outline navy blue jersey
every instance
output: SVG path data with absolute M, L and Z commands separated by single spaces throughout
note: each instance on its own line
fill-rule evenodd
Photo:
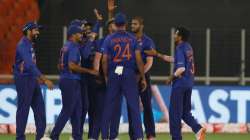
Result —
M 40 76 L 41 74 L 41 73 L 37 67 L 36 64 L 36 57 L 35 52 L 33 48 L 32 42 L 26 37 L 22 37 L 17 46 L 15 59 L 15 63 L 13 67 L 14 69 L 14 74 L 15 76 L 22 75 L 30 76 L 35 77 L 35 78 Z
M 81 64 L 83 67 L 92 68 L 93 61 L 95 56 L 95 53 L 98 52 L 102 53 L 101 49 L 101 45 L 104 39 L 99 39 L 101 40 L 89 41 L 88 41 L 84 44 L 80 46 L 80 52 L 82 59 L 83 57 Z
M 118 31 L 114 33 L 108 36 L 107 36 L 102 45 L 103 53 L 108 55 L 108 71 L 115 71 L 113 70 L 117 67 L 115 66 L 123 66 L 123 67 L 131 69 L 136 70 L 137 66 L 136 68 L 135 51 L 137 49 L 141 50 L 140 46 L 139 46 L 135 37 L 131 34 L 125 31 Z
M 178 68 L 183 67 L 185 68 L 185 70 L 181 77 L 182 78 L 178 78 L 173 82 L 173 86 L 178 87 L 191 87 L 193 86 L 194 74 L 194 61 L 193 50 L 190 44 L 186 42 L 184 42 L 175 47 L 174 65 L 174 70 L 175 72 Z
M 59 61 L 61 69 L 60 70 L 60 78 L 73 79 L 78 80 L 82 79 L 80 77 L 80 73 L 74 72 L 69 69 L 69 62 L 72 62 L 80 66 L 81 62 L 81 57 L 79 49 L 79 44 L 71 41 L 67 41 L 63 47 L 60 52 L 60 59 Z
M 138 43 L 141 47 L 141 51 L 142 49 L 141 53 L 142 57 L 144 63 L 146 63 L 146 58 L 150 55 L 145 54 L 144 51 L 146 50 L 150 50 L 155 49 L 155 44 L 151 38 L 144 34 L 143 35 L 141 38 L 137 39 Z
M 81 55 L 82 57 L 81 66 L 84 67 L 89 68 L 93 68 L 93 62 L 95 57 L 95 53 L 98 52 L 102 53 L 101 49 L 101 45 L 104 39 L 100 39 L 100 40 L 91 41 L 87 41 L 85 44 L 81 45 L 80 50 Z M 104 78 L 101 76 L 96 76 L 89 74 L 82 74 L 82 80 L 89 83 L 91 85 L 96 85 L 96 84 L 99 80 L 101 84 L 103 86 L 106 85 L 102 83 L 104 83 Z M 100 72 L 102 75 L 101 67 L 100 65 Z M 99 83 L 98 85 L 100 85 Z

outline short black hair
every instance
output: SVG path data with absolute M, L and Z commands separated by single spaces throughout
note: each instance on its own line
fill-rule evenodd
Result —
M 24 36 L 28 36 L 27 35 L 28 30 L 24 30 L 23 33 Z
M 190 31 L 190 30 L 185 27 L 178 27 L 177 26 L 176 31 L 179 36 L 181 36 L 182 40 L 184 41 L 188 41 L 190 37 L 191 32 Z

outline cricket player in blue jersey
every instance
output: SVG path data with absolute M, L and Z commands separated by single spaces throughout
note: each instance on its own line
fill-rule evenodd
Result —
M 100 125 L 102 109 L 103 104 L 102 101 L 105 94 L 106 89 L 105 86 L 105 82 L 103 76 L 94 76 L 90 74 L 82 74 L 82 80 L 81 85 L 83 90 L 82 91 L 82 100 L 85 102 L 84 107 L 81 128 L 83 129 L 84 122 L 85 120 L 86 114 L 88 111 L 89 120 L 88 118 L 89 125 L 89 129 L 88 138 L 91 139 L 98 139 L 100 131 Z M 80 48 L 80 53 L 82 58 L 81 65 L 84 67 L 89 68 L 93 68 L 94 58 L 95 60 L 95 55 L 101 53 L 100 48 L 101 44 L 103 40 L 102 39 L 100 40 L 96 39 L 102 20 L 102 15 L 98 13 L 97 9 L 93 9 L 96 16 L 97 20 L 95 24 L 94 25 L 90 22 L 88 22 L 84 23 L 84 40 Z M 101 75 L 101 70 L 100 73 Z
M 189 37 L 190 35 L 190 31 L 184 27 L 177 27 L 174 38 L 177 46 L 175 48 L 175 53 L 174 57 L 162 54 L 155 51 L 147 51 L 148 54 L 155 55 L 165 61 L 174 63 L 174 74 L 170 76 L 166 83 L 168 84 L 172 82 L 172 88 L 171 92 L 169 113 L 170 121 L 170 133 L 172 137 L 172 140 L 182 140 L 181 129 L 181 120 L 182 120 L 191 127 L 193 131 L 196 135 L 196 140 L 205 140 L 206 129 L 199 125 L 191 113 L 191 98 L 194 76 L 195 71 L 194 64 L 194 55 L 192 47 L 188 42 Z
M 72 137 L 76 140 L 82 140 L 82 136 L 80 131 L 81 123 L 81 118 L 82 114 L 81 112 L 82 108 L 81 95 L 81 88 L 80 83 L 81 77 L 80 73 L 88 73 L 96 75 L 99 73 L 95 71 L 80 66 L 81 62 L 81 57 L 79 49 L 80 45 L 79 42 L 81 42 L 82 36 L 82 29 L 78 26 L 74 26 L 74 25 L 69 27 L 67 32 L 68 40 L 65 44 L 60 53 L 60 76 L 59 87 L 61 90 L 63 107 L 57 119 L 55 126 L 52 131 L 50 137 L 53 140 L 59 140 L 59 137 L 62 130 L 69 119 L 71 119 L 72 129 Z
M 82 20 L 76 19 L 72 21 L 71 20 L 70 26 L 74 25 L 79 27 L 83 30 L 82 35 L 82 39 L 80 43 L 80 47 L 79 47 L 81 58 L 81 65 L 82 67 L 86 67 L 86 59 L 90 56 L 91 52 L 91 47 L 92 47 L 94 43 L 95 37 L 97 34 L 93 32 L 91 32 L 91 28 L 89 28 L 93 25 L 91 24 L 86 20 Z M 88 93 L 87 84 L 87 80 L 86 76 L 89 74 L 84 73 L 82 74 L 81 75 L 81 81 L 80 79 L 81 87 L 81 93 L 82 107 L 81 126 L 80 130 L 81 134 L 82 135 L 83 135 L 83 131 L 84 125 L 86 118 L 87 112 L 88 114 L 89 104 Z
M 44 76 L 36 66 L 36 57 L 34 47 L 37 37 L 38 38 L 40 26 L 33 22 L 30 22 L 24 25 L 23 30 L 22 29 L 24 35 L 19 42 L 17 46 L 15 59 L 15 63 L 13 67 L 14 69 L 14 77 L 17 93 L 17 101 L 16 124 L 16 140 L 25 140 L 25 135 L 24 135 L 28 117 L 30 106 L 34 113 L 35 122 L 37 134 L 36 136 L 36 140 L 40 140 L 43 136 L 45 132 L 46 124 L 46 120 L 45 107 L 41 90 L 39 83 L 41 81 L 47 85 L 49 89 L 53 89 L 53 83 Z
M 115 101 L 114 105 L 114 109 L 112 117 L 112 120 L 110 126 L 110 139 L 117 139 L 119 133 L 119 129 L 120 121 L 122 110 L 122 103 L 123 99 L 121 95 L 120 100 L 118 97 Z M 112 19 L 109 19 L 108 23 L 107 23 L 109 35 L 117 31 L 117 28 L 114 21 L 114 18 L 110 18 Z
M 147 84 L 147 87 L 145 91 L 138 93 L 140 94 L 140 98 L 143 106 L 143 120 L 145 128 L 146 136 L 148 140 L 153 140 L 156 135 L 155 132 L 155 126 L 154 119 L 151 102 L 152 96 L 151 88 L 150 75 L 150 70 L 153 64 L 153 56 L 149 55 L 148 55 L 143 51 L 148 51 L 155 50 L 155 45 L 152 39 L 146 35 L 143 31 L 144 27 L 144 19 L 141 17 L 137 16 L 133 18 L 132 19 L 131 26 L 131 30 L 134 34 L 141 48 L 141 53 L 144 64 L 144 71 Z M 131 126 L 129 130 L 130 137 L 132 135 L 131 132 Z
M 107 90 L 104 107 L 102 121 L 102 125 L 101 129 L 102 135 L 102 139 L 106 140 L 111 139 L 109 135 L 111 121 L 114 109 L 114 104 L 116 100 L 121 98 L 122 94 L 125 96 L 129 111 L 131 115 L 131 123 L 133 135 L 133 140 L 139 140 L 143 139 L 143 134 L 140 115 L 139 102 L 139 96 L 136 78 L 136 70 L 138 69 L 140 73 L 141 78 L 142 90 L 146 90 L 146 82 L 143 67 L 143 62 L 141 56 L 141 51 L 136 39 L 132 34 L 126 32 L 126 17 L 123 13 L 118 13 L 115 17 L 115 23 L 117 27 L 117 31 L 114 33 L 106 37 L 102 46 L 103 52 L 103 57 L 102 62 L 104 74 L 107 85 Z

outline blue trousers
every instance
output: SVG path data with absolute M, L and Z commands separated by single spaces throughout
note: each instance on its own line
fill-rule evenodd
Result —
M 89 117 L 89 130 L 88 137 L 92 139 L 96 139 L 97 140 L 100 134 L 101 126 L 101 122 L 103 110 L 104 100 L 106 89 L 107 88 L 98 87 L 98 85 L 94 84 L 88 86 L 89 106 L 89 111 L 88 109 Z
M 107 94 L 105 98 L 104 111 L 103 110 L 102 125 L 101 129 L 102 135 L 102 139 L 111 139 L 109 135 L 112 116 L 114 112 L 114 107 L 116 100 L 121 98 L 122 94 L 125 96 L 127 104 L 128 107 L 131 115 L 131 121 L 130 125 L 132 126 L 132 131 L 136 139 L 141 138 L 143 138 L 143 133 L 141 123 L 140 113 L 139 106 L 139 96 L 137 84 L 136 80 L 136 76 L 134 71 L 130 69 L 124 69 L 124 75 L 120 76 L 114 73 L 110 72 L 109 75 L 107 87 Z
M 45 106 L 42 95 L 41 91 L 40 86 L 36 78 L 27 76 L 16 76 L 15 78 L 15 82 L 17 93 L 17 102 L 16 123 L 16 140 L 25 140 L 25 135 L 24 135 L 28 117 L 30 107 L 31 107 L 34 113 L 35 122 L 37 134 L 36 136 L 36 140 L 40 140 L 43 136 L 45 132 L 46 124 Z
M 81 131 L 81 136 L 83 136 L 84 130 L 84 125 L 88 111 L 89 107 L 88 90 L 86 81 L 82 80 L 81 81 L 81 95 L 82 107 L 81 122 L 80 133 Z
M 152 97 L 151 84 L 150 80 L 150 76 L 147 72 L 145 75 L 145 76 L 147 84 L 147 87 L 145 91 L 139 93 L 141 100 L 141 101 L 143 105 L 143 121 L 145 129 L 145 131 L 147 138 L 151 137 L 155 137 L 156 136 L 155 131 L 155 125 L 154 118 L 153 114 L 151 101 Z M 133 135 L 131 131 L 131 129 L 133 128 L 129 127 L 129 134 L 131 139 L 133 139 L 132 137 Z M 130 113 L 128 116 L 130 122 Z M 139 89 L 141 89 L 140 87 Z
M 172 137 L 172 140 L 182 140 L 181 129 L 181 120 L 182 120 L 192 128 L 193 132 L 197 133 L 201 128 L 201 125 L 197 123 L 197 122 L 194 118 L 191 113 L 191 100 L 192 88 L 190 87 L 173 87 L 171 92 L 170 103 L 169 113 L 170 123 L 170 133 Z
M 88 95 L 89 107 L 88 111 L 89 115 L 89 129 L 88 138 L 91 139 L 95 139 L 97 140 L 99 137 L 101 129 L 101 123 L 102 115 L 104 107 L 104 99 L 106 95 L 106 87 L 102 85 L 102 86 L 94 82 L 88 84 Z M 121 112 L 121 103 L 122 96 L 119 101 L 119 99 L 116 100 L 115 105 L 114 113 L 112 116 L 112 121 L 110 127 L 110 138 L 113 139 L 117 138 L 119 132 L 119 128 Z
M 122 98 L 123 100 L 122 95 L 119 100 L 119 98 L 115 100 L 114 105 L 114 109 L 112 117 L 112 120 L 110 126 L 110 138 L 111 140 L 117 138 L 119 134 L 120 116 L 121 118 L 122 108 Z
M 72 129 L 72 136 L 74 139 L 75 140 L 82 140 L 81 131 L 80 133 L 82 111 L 81 94 L 80 80 L 64 79 L 60 79 L 59 84 L 59 86 L 61 90 L 62 96 L 62 100 L 63 106 L 58 118 L 57 119 L 55 126 L 52 131 L 50 136 L 52 140 L 59 140 L 59 136 L 65 125 L 69 119 L 71 119 Z

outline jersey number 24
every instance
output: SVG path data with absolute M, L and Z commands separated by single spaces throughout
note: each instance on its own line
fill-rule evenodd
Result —
M 121 46 L 120 45 L 120 44 L 115 45 L 114 48 L 115 53 L 116 51 L 115 55 L 116 54 L 113 59 L 113 62 L 120 62 L 125 59 L 126 60 L 130 60 L 132 56 L 130 52 L 130 45 L 128 42 L 123 50 Z

